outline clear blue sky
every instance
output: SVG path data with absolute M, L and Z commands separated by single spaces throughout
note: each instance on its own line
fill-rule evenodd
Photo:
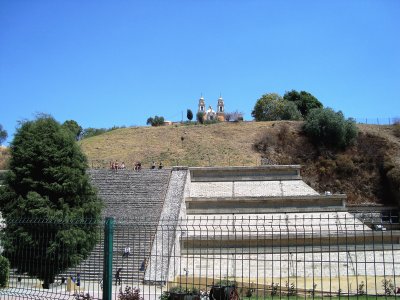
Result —
M 251 111 L 257 99 L 264 93 L 275 92 L 281 94 L 292 89 L 309 91 L 325 105 L 344 112 L 346 117 L 369 118 L 386 118 L 400 116 L 400 100 L 397 91 L 400 85 L 400 0 L 275 1 L 259 0 L 194 1 L 68 0 L 61 1 L 1 0 L 0 5 L 0 93 L 1 109 L 0 122 L 10 135 L 6 144 L 10 142 L 19 120 L 30 119 L 38 112 L 50 113 L 60 122 L 70 119 L 76 120 L 82 127 L 100 127 L 144 125 L 149 116 L 162 115 L 169 120 L 181 120 L 182 110 L 185 118 L 187 107 L 196 112 L 199 97 L 202 92 L 207 106 L 211 104 L 215 110 L 218 96 L 222 93 L 227 111 L 239 110 L 245 113 L 245 119 L 251 120 Z

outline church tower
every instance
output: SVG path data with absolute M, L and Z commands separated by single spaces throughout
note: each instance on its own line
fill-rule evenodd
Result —
M 199 100 L 198 108 L 198 112 L 200 112 L 205 113 L 205 101 L 202 95 L 201 98 Z
M 225 121 L 224 106 L 224 101 L 221 95 L 218 100 L 217 107 L 217 116 L 218 120 L 222 122 Z

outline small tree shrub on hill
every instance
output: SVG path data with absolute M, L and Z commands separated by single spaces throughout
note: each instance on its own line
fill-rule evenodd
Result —
M 155 126 L 160 126 L 164 124 L 164 117 L 160 116 L 157 116 L 157 115 L 153 118 L 154 117 L 149 117 L 147 120 L 146 124 L 148 125 Z
M 356 139 L 358 131 L 353 119 L 345 119 L 342 112 L 336 112 L 329 108 L 318 108 L 310 111 L 303 128 L 305 133 L 314 143 L 322 146 L 326 146 L 334 148 L 341 148 L 343 149 L 352 144 Z
M 188 109 L 187 110 L 187 118 L 190 122 L 193 118 L 193 114 L 192 110 Z
M 196 116 L 196 120 L 201 124 L 205 123 L 204 122 L 204 113 L 202 112 L 197 112 Z
M 285 100 L 279 95 L 275 93 L 263 94 L 262 97 L 258 99 L 251 114 L 256 121 L 264 121 L 287 120 L 301 120 L 302 116 L 295 103 Z
M 296 106 L 301 113 L 303 117 L 307 117 L 308 113 L 313 109 L 316 108 L 322 108 L 323 106 L 321 102 L 315 97 L 311 94 L 305 91 L 302 91 L 298 92 L 295 90 L 291 90 L 293 91 L 286 92 L 282 98 L 286 100 L 295 103 Z
M 341 155 L 337 157 L 336 162 L 336 168 L 337 172 L 341 175 L 347 175 L 345 176 L 351 175 L 356 171 L 356 167 L 350 157 L 343 155 Z
M 7 286 L 9 275 L 10 268 L 10 264 L 7 258 L 6 258 L 1 255 L 0 256 L 0 288 L 4 288 Z

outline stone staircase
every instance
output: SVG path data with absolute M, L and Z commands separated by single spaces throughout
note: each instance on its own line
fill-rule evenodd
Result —
M 161 170 L 142 170 L 138 172 L 130 170 L 119 170 L 115 172 L 111 170 L 88 170 L 93 185 L 98 189 L 98 194 L 104 201 L 103 217 L 115 217 L 113 256 L 113 277 L 118 268 L 122 268 L 122 284 L 130 282 L 143 280 L 145 270 L 141 270 L 142 263 L 150 254 L 151 248 L 164 202 L 165 195 L 168 187 L 171 170 L 165 169 Z M 75 276 L 79 272 L 82 280 L 101 281 L 103 271 L 103 258 L 104 237 L 103 228 L 98 228 L 101 232 L 100 242 L 95 248 L 87 259 L 78 266 L 70 269 L 65 273 L 63 277 Z M 131 253 L 128 257 L 123 257 L 124 247 L 130 247 Z

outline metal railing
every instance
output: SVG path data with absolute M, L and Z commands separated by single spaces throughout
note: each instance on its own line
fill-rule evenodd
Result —
M 400 121 L 400 117 L 364 117 L 366 118 L 360 117 L 354 118 L 354 119 L 358 124 L 363 124 L 382 125 L 389 125 L 398 124 Z
M 329 212 L 325 213 L 287 213 L 256 215 L 215 215 L 189 216 L 185 219 L 152 221 L 144 220 L 115 220 L 88 224 L 40 221 L 8 221 L 2 225 L 2 234 L 18 237 L 11 242 L 3 236 L 3 254 L 13 263 L 7 285 L 0 290 L 0 299 L 136 299 L 121 297 L 127 287 L 140 289 L 140 296 L 146 299 L 239 299 L 300 298 L 360 298 L 375 297 L 398 298 L 400 290 L 400 229 L 397 213 L 390 212 L 383 214 L 372 212 L 364 213 Z M 60 231 L 64 235 L 72 227 L 83 230 L 90 226 L 97 241 L 89 256 L 82 255 L 82 248 L 88 245 L 79 243 L 79 237 L 72 235 L 60 242 Z M 44 286 L 43 279 L 47 273 L 54 274 L 54 282 Z M 108 288 L 109 297 L 103 295 Z

